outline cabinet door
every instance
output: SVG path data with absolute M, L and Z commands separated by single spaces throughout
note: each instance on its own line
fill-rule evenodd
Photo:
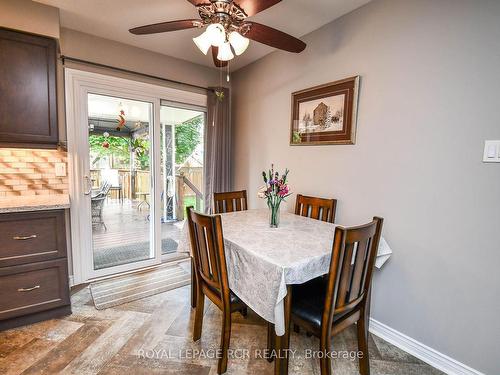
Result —
M 68 281 L 67 262 L 67 258 L 51 261 L 34 263 L 11 267 L 0 268 L 0 316 L 0 320 L 11 318 L 46 310 L 70 304 Z
M 0 145 L 5 146 L 11 144 L 26 144 L 55 145 L 58 141 L 56 84 L 56 41 L 53 39 L 0 28 Z

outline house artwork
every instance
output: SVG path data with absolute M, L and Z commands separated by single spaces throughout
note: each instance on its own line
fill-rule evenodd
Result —
M 299 133 L 309 133 L 322 132 L 341 131 L 343 128 L 343 119 L 345 94 L 341 94 L 314 100 L 300 102 L 299 105 L 297 131 Z
M 329 107 L 324 103 L 322 102 L 314 109 L 313 114 L 313 119 L 314 125 L 317 125 L 323 128 L 326 126 L 328 119 Z

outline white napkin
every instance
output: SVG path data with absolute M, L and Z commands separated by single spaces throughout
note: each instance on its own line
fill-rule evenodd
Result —
M 393 252 L 386 241 L 385 238 L 381 237 L 378 250 L 377 256 L 375 262 L 375 267 L 379 269 L 383 266 L 383 265 L 389 258 Z

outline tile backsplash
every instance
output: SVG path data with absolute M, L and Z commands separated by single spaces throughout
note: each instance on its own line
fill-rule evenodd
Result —
M 55 171 L 56 163 L 63 163 L 67 164 L 67 152 L 56 150 L 22 149 L 0 148 L 0 197 L 63 194 L 68 194 L 68 177 L 57 177 Z

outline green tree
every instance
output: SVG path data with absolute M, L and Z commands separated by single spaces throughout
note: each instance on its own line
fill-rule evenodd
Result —
M 119 137 L 113 136 L 105 137 L 102 135 L 91 134 L 93 135 L 89 135 L 90 152 L 97 157 L 93 161 L 94 164 L 98 162 L 101 157 L 113 155 L 114 160 L 119 159 L 128 164 L 130 157 L 131 149 L 135 150 L 136 163 L 140 170 L 147 170 L 149 167 L 149 141 L 144 138 L 136 138 L 133 140 L 127 137 Z M 109 142 L 109 148 L 103 147 L 105 141 Z
M 102 157 L 112 155 L 116 158 L 124 160 L 129 160 L 129 146 L 130 144 L 128 138 L 122 137 L 117 137 L 113 136 L 105 137 L 103 135 L 91 134 L 89 137 L 89 144 L 91 153 L 97 156 L 92 163 L 97 163 Z M 103 144 L 106 140 L 109 144 L 109 148 L 103 147 Z
M 204 115 L 200 115 L 188 120 L 181 124 L 175 126 L 175 145 L 176 149 L 175 153 L 176 157 L 176 164 L 182 164 L 192 153 L 195 149 L 197 145 L 201 142 L 202 126 L 204 119 Z

